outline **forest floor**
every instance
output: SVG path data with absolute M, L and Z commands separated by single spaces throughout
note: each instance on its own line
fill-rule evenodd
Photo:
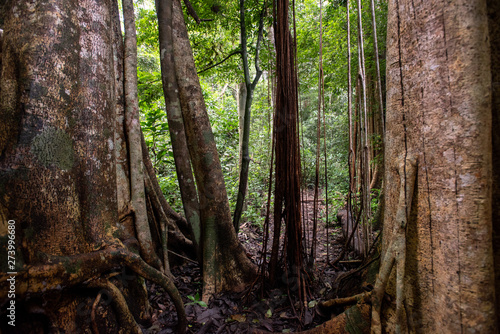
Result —
M 247 333 L 255 329 L 281 333 L 296 332 L 314 327 L 328 320 L 327 315 L 322 315 L 315 306 L 320 301 L 336 297 L 337 284 L 336 280 L 339 275 L 347 272 L 360 264 L 354 252 L 346 253 L 342 262 L 333 267 L 329 264 L 339 256 L 343 247 L 342 228 L 335 220 L 338 208 L 329 207 L 328 243 L 325 213 L 325 203 L 320 195 L 316 258 L 308 298 L 308 304 L 302 316 L 298 318 L 285 288 L 269 290 L 263 295 L 257 284 L 240 294 L 225 294 L 215 297 L 206 306 L 199 298 L 202 288 L 200 268 L 196 263 L 187 263 L 172 269 L 176 285 L 184 299 L 189 326 L 188 333 L 208 334 L 213 333 Z M 154 284 L 147 284 L 150 295 L 150 302 L 153 312 L 152 317 L 153 325 L 144 332 L 162 334 L 175 333 L 176 315 L 175 310 L 166 293 Z M 262 228 L 246 221 L 242 226 L 239 235 L 240 240 L 252 261 L 257 264 L 261 261 L 263 234 Z M 312 240 L 313 202 L 314 191 L 309 191 L 304 201 L 307 241 L 306 245 L 310 245 Z

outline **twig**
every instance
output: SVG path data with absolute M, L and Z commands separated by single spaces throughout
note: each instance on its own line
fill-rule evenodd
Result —
M 186 7 L 188 13 L 196 22 L 198 24 L 202 21 L 199 17 L 189 0 L 183 0 L 184 3 Z M 205 21 L 207 20 L 202 20 Z
M 241 50 L 237 50 L 235 51 L 234 51 L 227 56 L 221 61 L 213 65 L 207 67 L 197 72 L 197 74 L 200 74 L 223 63 L 229 59 L 231 57 L 237 54 L 241 54 Z
M 363 261 L 361 260 L 346 260 L 344 261 L 339 261 L 339 263 L 345 264 L 360 263 Z
M 193 263 L 198 264 L 198 262 L 186 257 L 175 252 L 169 249 L 168 252 L 181 258 L 185 260 Z

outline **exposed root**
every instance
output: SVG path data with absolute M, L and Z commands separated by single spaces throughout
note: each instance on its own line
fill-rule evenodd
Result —
M 305 331 L 297 332 L 301 334 L 329 334 L 333 333 L 337 334 L 362 333 L 370 333 L 370 306 L 366 304 L 358 304 L 346 310 L 346 311 L 339 315 L 314 328 Z M 259 330 L 254 330 L 252 334 L 266 334 L 271 332 Z
M 333 299 L 319 303 L 319 307 L 324 308 L 328 308 L 342 306 L 353 305 L 361 303 L 370 303 L 371 301 L 371 292 L 364 292 L 350 297 Z
M 99 332 L 95 317 L 97 307 L 101 299 L 102 293 L 103 292 L 99 292 L 92 306 L 91 314 L 91 318 L 92 328 L 94 334 L 99 334 Z
M 106 272 L 116 268 L 126 266 L 139 275 L 163 287 L 170 297 L 175 305 L 178 317 L 177 333 L 185 333 L 187 321 L 183 303 L 180 295 L 172 280 L 166 275 L 149 265 L 138 255 L 124 248 L 117 248 L 113 246 L 98 251 L 70 256 L 45 256 L 44 264 L 28 266 L 16 275 L 16 295 L 21 298 L 28 294 L 32 294 L 65 288 L 84 283 L 91 283 L 100 278 Z M 5 298 L 8 284 L 6 275 L 0 281 L 0 299 Z
M 382 332 L 381 319 L 381 311 L 382 301 L 385 291 L 393 266 L 396 265 L 396 317 L 397 321 L 396 328 L 396 333 L 401 333 L 401 325 L 404 321 L 403 317 L 404 285 L 406 250 L 406 226 L 411 207 L 411 203 L 415 180 L 416 179 L 417 163 L 416 157 L 408 154 L 399 164 L 398 169 L 400 177 L 400 193 L 397 211 L 393 228 L 392 238 L 381 262 L 380 270 L 376 280 L 375 286 L 372 297 L 372 317 L 371 334 L 378 334 Z
M 130 311 L 126 301 L 123 295 L 119 289 L 115 285 L 109 281 L 101 278 L 89 283 L 89 287 L 95 287 L 104 289 L 110 294 L 113 305 L 118 317 L 118 323 L 127 330 L 127 333 L 136 334 L 142 334 L 142 331 Z M 97 297 L 92 309 L 92 313 L 93 319 L 95 316 L 95 308 L 99 301 L 101 293 Z M 96 320 L 92 319 L 93 326 L 96 331 L 95 321 Z

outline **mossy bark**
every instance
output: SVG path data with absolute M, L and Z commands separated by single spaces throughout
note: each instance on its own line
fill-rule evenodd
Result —
M 122 120 L 117 120 L 122 114 L 122 70 L 119 63 L 123 59 L 116 1 L 70 0 L 38 1 L 39 2 L 11 1 L 6 5 L 5 32 L 2 53 L 0 112 L 3 130 L 0 136 L 0 238 L 6 238 L 8 220 L 16 221 L 16 269 L 6 268 L 6 243 L 2 242 L 0 288 L 0 300 L 6 300 L 7 271 L 16 271 L 16 306 L 20 321 L 17 328 L 20 332 L 30 332 L 33 319 L 46 325 L 48 332 L 88 333 L 93 328 L 104 328 L 109 332 L 130 332 L 146 316 L 129 305 L 147 305 L 147 296 L 144 292 L 141 276 L 161 284 L 173 299 L 179 314 L 179 332 L 185 331 L 185 315 L 180 296 L 169 278 L 145 263 L 140 256 L 128 250 L 118 239 L 135 239 L 135 218 L 131 229 L 125 233 L 121 224 L 118 203 L 125 206 L 130 197 L 125 186 L 118 196 L 117 189 L 128 176 L 125 169 L 117 181 L 117 160 L 126 159 Z M 100 282 L 109 288 L 111 296 L 123 295 L 115 298 L 117 313 L 106 303 L 95 303 L 95 297 L 101 294 L 92 282 Z M 117 122 L 121 132 L 114 136 Z M 120 325 L 119 318 L 129 319 Z M 129 166 L 130 160 L 119 162 Z

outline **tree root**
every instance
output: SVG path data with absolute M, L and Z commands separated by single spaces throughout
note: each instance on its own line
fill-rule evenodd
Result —
M 34 294 L 54 290 L 60 290 L 64 288 L 86 283 L 90 286 L 106 272 L 119 267 L 126 266 L 139 275 L 163 287 L 174 303 L 178 317 L 177 333 L 185 333 L 187 321 L 183 303 L 179 292 L 170 278 L 148 264 L 138 255 L 122 247 L 110 246 L 104 249 L 94 252 L 69 256 L 55 256 L 45 255 L 44 264 L 27 266 L 25 270 L 20 271 L 16 276 L 16 295 L 20 298 L 30 294 Z M 0 299 L 5 298 L 9 283 L 5 275 L 0 281 Z
M 297 332 L 299 334 L 328 334 L 333 333 L 337 334 L 362 333 L 370 333 L 370 306 L 367 304 L 358 304 L 346 310 L 346 311 L 339 315 L 314 328 L 305 331 Z M 252 334 L 267 334 L 271 332 L 261 330 L 254 330 Z
M 370 303 L 371 301 L 371 292 L 364 292 L 350 297 L 333 299 L 319 303 L 319 307 L 324 308 L 328 308 L 341 306 L 354 305 L 360 303 Z
M 380 271 L 377 277 L 374 290 L 370 292 L 366 292 L 349 297 L 329 300 L 319 304 L 319 308 L 329 308 L 355 305 L 336 317 L 315 328 L 298 333 L 309 334 L 346 333 L 359 332 L 377 334 L 382 333 L 381 318 L 381 311 L 382 301 L 392 268 L 396 264 L 396 333 L 401 333 L 403 321 L 403 308 L 407 309 L 406 302 L 404 298 L 404 283 L 406 252 L 406 227 L 411 207 L 411 203 L 417 171 L 417 160 L 415 156 L 407 154 L 399 163 L 398 170 L 400 177 L 400 194 L 391 241 L 383 259 L 381 260 Z M 359 325 L 359 315 L 357 317 L 356 327 L 350 327 L 350 315 L 353 311 L 358 313 L 369 325 L 371 316 L 371 326 Z M 408 321 L 410 328 L 412 320 L 409 314 Z M 255 333 L 268 333 L 264 331 L 254 331 Z M 371 311 L 368 305 L 371 301 L 372 306 Z M 374 259 L 363 267 L 376 260 Z
M 92 329 L 94 334 L 99 334 L 99 332 L 95 317 L 97 307 L 101 299 L 102 293 L 103 292 L 99 292 L 92 306 L 91 315 L 91 319 Z
M 118 323 L 127 328 L 127 333 L 136 334 L 143 334 L 141 329 L 135 320 L 128 307 L 125 298 L 121 292 L 114 284 L 107 280 L 102 278 L 99 278 L 89 284 L 89 287 L 93 287 L 105 289 L 110 295 L 116 312 L 118 317 Z M 96 303 L 94 303 L 92 315 L 95 314 L 94 310 L 94 306 L 98 303 L 98 299 L 96 299 Z
M 408 155 L 399 163 L 398 170 L 400 177 L 400 192 L 398 206 L 393 227 L 392 238 L 381 262 L 380 270 L 376 280 L 375 286 L 372 297 L 372 310 L 371 333 L 378 334 L 382 332 L 381 317 L 381 311 L 382 301 L 389 279 L 393 266 L 396 265 L 396 333 L 401 333 L 401 325 L 403 322 L 404 282 L 406 253 L 406 230 L 407 222 L 411 207 L 411 203 L 416 176 L 417 166 L 416 156 Z

